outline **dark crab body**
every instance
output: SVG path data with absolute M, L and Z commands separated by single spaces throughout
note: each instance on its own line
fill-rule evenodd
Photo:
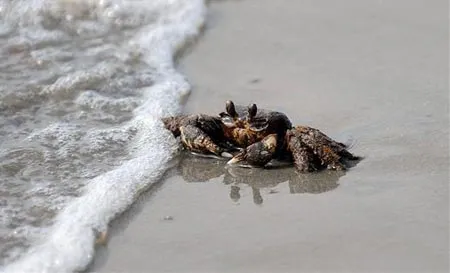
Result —
M 245 164 L 253 166 L 262 167 L 273 159 L 289 160 L 293 162 L 297 169 L 302 172 L 309 172 L 325 168 L 337 170 L 346 170 L 347 162 L 360 159 L 347 151 L 347 147 L 343 144 L 333 140 L 318 130 L 310 127 L 302 126 L 293 127 L 286 115 L 280 112 L 260 109 L 254 104 L 247 107 L 236 105 L 231 101 L 226 102 L 226 111 L 221 113 L 217 117 L 200 114 L 196 115 L 184 115 L 162 119 L 165 125 L 176 137 L 180 136 L 182 142 L 186 148 L 194 152 L 205 154 L 211 153 L 219 156 L 232 157 L 228 164 Z M 231 153 L 237 152 L 238 148 L 242 150 L 233 157 Z
M 236 105 L 236 107 L 232 101 L 226 101 L 226 111 L 219 114 L 223 124 L 229 129 L 230 134 L 226 135 L 227 139 L 235 145 L 242 148 L 246 148 L 250 145 L 260 141 L 269 135 L 274 134 L 279 138 L 283 138 L 287 130 L 292 128 L 292 124 L 288 118 L 284 113 L 262 109 L 257 109 L 256 103 L 247 107 Z

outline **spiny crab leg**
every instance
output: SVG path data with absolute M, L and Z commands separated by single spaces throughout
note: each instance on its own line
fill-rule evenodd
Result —
M 309 172 L 317 170 L 314 158 L 316 158 L 312 150 L 302 142 L 294 130 L 288 130 L 285 137 L 287 145 L 287 149 L 292 155 L 295 167 L 301 172 Z
M 305 126 L 297 126 L 287 132 L 287 139 L 288 147 L 294 158 L 294 163 L 300 171 L 313 171 L 317 169 L 317 167 L 324 167 L 335 170 L 345 170 L 346 168 L 343 162 L 350 160 L 359 160 L 360 158 L 353 155 L 346 150 L 346 146 L 343 144 L 333 140 L 317 129 Z

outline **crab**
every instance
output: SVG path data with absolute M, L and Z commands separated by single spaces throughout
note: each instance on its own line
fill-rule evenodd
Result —
M 227 101 L 225 111 L 216 116 L 211 116 L 202 114 L 194 115 L 185 115 L 163 118 L 164 126 L 172 132 L 175 137 L 180 136 L 182 144 L 190 151 L 202 154 L 213 154 L 219 156 L 231 158 L 227 163 L 231 165 L 237 164 L 242 166 L 263 167 L 274 159 L 292 161 L 299 172 L 310 172 L 322 169 L 344 170 L 349 166 L 348 162 L 360 160 L 360 157 L 355 156 L 348 151 L 346 145 L 333 140 L 317 129 L 306 126 L 293 126 L 289 119 L 284 113 L 258 108 L 256 104 L 252 104 L 247 107 L 236 105 L 231 101 Z

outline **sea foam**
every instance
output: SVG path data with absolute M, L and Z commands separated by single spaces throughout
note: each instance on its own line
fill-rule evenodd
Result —
M 35 15 L 43 13 L 52 18 L 61 17 L 68 27 L 79 31 L 108 32 L 115 28 L 127 28 L 142 24 L 138 31 L 126 43 L 126 47 L 133 49 L 134 54 L 138 54 L 152 72 L 152 86 L 142 88 L 142 100 L 132 100 L 140 105 L 132 110 L 133 118 L 116 130 L 123 132 L 132 131 L 135 135 L 126 147 L 131 158 L 111 170 L 87 181 L 80 196 L 72 199 L 59 211 L 51 226 L 41 236 L 33 246 L 17 260 L 0 270 L 7 272 L 71 272 L 85 269 L 94 257 L 94 243 L 97 232 L 106 231 L 108 223 L 116 216 L 128 208 L 140 193 L 159 180 L 166 169 L 177 148 L 175 140 L 163 127 L 159 118 L 181 112 L 181 101 L 190 91 L 190 84 L 174 67 L 174 56 L 187 42 L 198 34 L 204 22 L 205 14 L 205 3 L 201 0 L 164 0 L 142 1 L 75 0 L 43 1 L 14 1 L 13 5 L 22 5 L 19 12 L 8 14 L 10 22 L 20 25 L 42 24 L 42 17 Z M 120 99 L 116 100 L 116 105 L 107 103 L 96 93 L 87 91 L 78 98 L 77 103 L 97 107 L 124 107 Z M 83 84 L 79 77 L 72 81 L 63 79 L 42 90 L 47 94 L 54 95 L 66 91 L 75 85 Z M 19 41 L 25 46 L 39 46 L 39 37 L 28 35 L 25 41 Z M 81 17 L 92 18 L 104 24 L 89 25 L 84 19 L 82 26 L 75 19 Z M 110 77 L 116 68 L 111 68 L 108 73 L 99 73 Z M 66 39 L 65 34 L 57 39 Z M 14 10 L 14 6 L 8 8 Z

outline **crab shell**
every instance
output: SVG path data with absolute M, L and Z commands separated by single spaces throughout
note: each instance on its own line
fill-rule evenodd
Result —
M 287 130 L 292 129 L 292 123 L 284 113 L 262 109 L 257 109 L 256 103 L 248 106 L 236 105 L 231 101 L 226 101 L 226 111 L 219 114 L 222 122 L 225 126 L 231 129 L 226 137 L 234 142 L 238 146 L 244 148 L 259 141 L 272 134 L 276 134 L 278 138 L 283 138 Z

